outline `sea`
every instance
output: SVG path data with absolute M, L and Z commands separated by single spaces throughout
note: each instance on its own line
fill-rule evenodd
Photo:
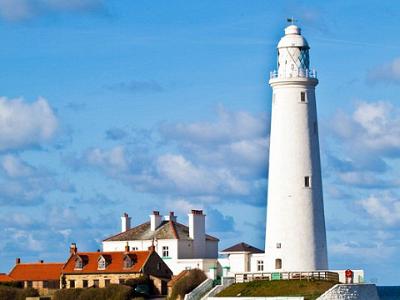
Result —
M 380 300 L 400 300 L 400 286 L 377 286 L 378 293 L 380 298 Z

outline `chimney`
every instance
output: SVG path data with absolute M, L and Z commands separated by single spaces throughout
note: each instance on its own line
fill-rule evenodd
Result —
M 39 263 L 43 264 L 44 262 L 44 260 L 39 260 Z
M 189 236 L 193 241 L 194 258 L 204 258 L 206 253 L 205 254 L 205 249 L 206 245 L 205 242 L 206 238 L 205 229 L 205 216 L 202 210 L 193 210 L 188 214 L 189 220 Z
M 166 215 L 164 219 L 167 221 L 171 221 L 176 222 L 177 218 L 174 214 L 175 213 L 171 211 L 167 217 Z
M 129 244 L 127 241 L 125 247 L 125 252 L 130 252 L 130 249 Z
M 155 231 L 160 225 L 162 221 L 162 217 L 160 215 L 159 211 L 153 211 L 153 213 L 154 214 L 150 215 L 150 219 L 151 231 Z
M 70 248 L 70 253 L 71 255 L 75 255 L 76 254 L 78 249 L 77 248 L 76 243 L 71 243 Z
M 131 227 L 131 217 L 129 217 L 127 213 L 124 213 L 122 217 L 121 218 L 121 232 L 124 232 L 130 229 Z
M 20 264 L 21 263 L 21 259 L 20 258 L 16 258 L 16 264 Z
M 148 250 L 151 252 L 155 252 L 155 247 L 153 243 L 152 245 L 148 247 Z

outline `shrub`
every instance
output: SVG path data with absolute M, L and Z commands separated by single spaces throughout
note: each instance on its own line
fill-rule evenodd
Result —
M 82 293 L 83 289 L 75 288 L 77 289 L 67 289 L 57 290 L 54 294 L 53 300 L 74 300 L 78 299 L 80 294 Z
M 120 285 L 111 285 L 105 288 L 98 288 L 76 289 L 65 289 L 56 291 L 53 300 L 94 300 L 92 299 L 101 300 L 127 300 L 131 299 L 133 291 L 131 287 Z
M 130 287 L 134 288 L 138 285 L 143 284 L 151 284 L 151 280 L 146 276 L 140 276 L 140 277 L 129 279 L 125 281 L 124 285 L 130 286 Z
M 32 288 L 23 289 L 2 285 L 4 286 L 0 286 L 0 299 L 5 300 L 25 300 L 26 297 L 32 297 L 39 296 L 39 295 L 38 291 Z
M 189 293 L 199 285 L 205 280 L 207 279 L 207 277 L 203 271 L 198 269 L 193 269 L 188 272 L 188 274 L 180 279 L 173 285 L 171 293 L 169 297 L 170 300 L 174 300 L 180 298 L 184 298 L 185 294 Z

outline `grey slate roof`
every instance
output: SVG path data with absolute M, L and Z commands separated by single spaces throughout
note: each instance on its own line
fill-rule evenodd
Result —
M 169 239 L 192 240 L 189 236 L 189 230 L 188 226 L 172 221 L 163 221 L 160 225 L 155 231 L 151 231 L 150 222 L 147 222 L 130 229 L 124 232 L 119 233 L 103 240 L 104 241 L 127 241 L 136 240 Z M 214 241 L 218 241 L 220 240 L 210 235 L 206 235 L 206 240 Z
M 243 242 L 241 242 L 226 249 L 220 252 L 242 252 L 259 253 L 264 253 L 264 251 L 248 244 Z

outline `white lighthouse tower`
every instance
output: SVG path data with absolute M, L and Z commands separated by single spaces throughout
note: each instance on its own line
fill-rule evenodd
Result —
M 328 270 L 326 235 L 323 202 L 316 104 L 315 87 L 318 83 L 315 72 L 309 68 L 309 45 L 301 33 L 300 28 L 292 24 L 285 29 L 285 34 L 278 44 L 278 60 L 277 71 L 272 72 L 269 83 L 273 90 L 270 144 L 268 196 L 266 242 L 266 269 L 270 271 L 301 271 Z

